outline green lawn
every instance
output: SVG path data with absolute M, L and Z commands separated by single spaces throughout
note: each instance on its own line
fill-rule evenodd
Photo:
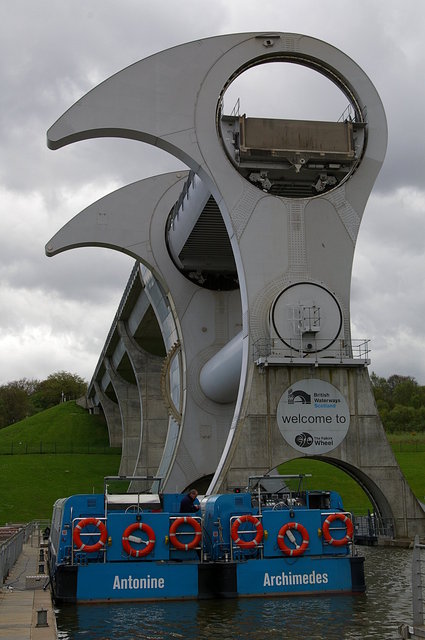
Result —
M 107 427 L 104 420 L 98 416 L 91 415 L 73 401 L 64 403 L 0 430 L 0 524 L 7 522 L 26 522 L 33 519 L 50 519 L 55 499 L 77 493 L 103 492 L 103 476 L 118 474 L 121 457 L 121 450 L 109 448 Z M 58 453 L 45 453 L 47 451 Z
M 412 447 L 425 450 L 425 431 L 423 432 L 418 432 L 388 433 L 387 436 L 388 440 L 392 446 L 397 447 L 398 445 Z
M 108 432 L 104 419 L 99 416 L 92 415 L 73 401 L 69 401 L 56 406 L 0 430 L 0 454 L 35 453 L 83 453 L 96 449 L 109 448 Z
M 25 522 L 35 519 L 50 519 L 54 502 L 59 498 L 68 496 L 77 493 L 103 493 L 103 476 L 118 474 L 121 454 L 109 455 L 54 454 L 36 455 L 30 454 L 0 456 L 0 525 L 9 522 Z
M 398 452 L 396 449 L 395 456 L 403 473 L 413 492 L 420 501 L 425 502 L 425 475 L 424 471 L 425 465 L 425 451 L 419 452 Z

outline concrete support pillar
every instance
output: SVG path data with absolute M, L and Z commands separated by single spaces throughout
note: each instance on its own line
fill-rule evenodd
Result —
M 134 470 L 134 475 L 156 475 L 164 447 L 168 426 L 168 412 L 161 393 L 161 374 L 163 358 L 152 355 L 141 349 L 130 335 L 124 322 L 120 320 L 117 325 L 118 332 L 123 343 L 132 366 L 137 383 L 141 413 L 141 427 L 139 445 L 136 464 Z
M 122 457 L 119 471 L 120 475 L 133 475 L 137 464 L 141 435 L 141 411 L 139 394 L 137 386 L 126 381 L 119 375 L 112 365 L 109 359 L 105 357 L 105 365 L 112 382 L 118 401 L 123 428 Z
M 104 393 L 99 384 L 95 381 L 94 383 L 95 391 L 103 410 L 107 424 L 109 439 L 109 443 L 111 447 L 122 447 L 123 437 L 123 430 L 119 406 Z

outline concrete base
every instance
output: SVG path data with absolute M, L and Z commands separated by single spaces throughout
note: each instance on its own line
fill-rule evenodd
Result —
M 312 457 L 338 467 L 356 480 L 371 500 L 376 515 L 387 521 L 392 520 L 395 538 L 413 539 L 415 535 L 425 536 L 425 512 L 411 490 L 399 467 L 388 441 L 377 409 L 368 372 L 365 367 L 352 368 L 341 366 L 305 367 L 289 366 L 269 367 L 262 373 L 252 364 L 251 390 L 246 393 L 248 400 L 244 415 L 240 416 L 237 428 L 217 485 L 214 492 L 230 490 L 235 486 L 245 486 L 248 476 L 263 474 L 292 459 L 303 457 Z M 304 455 L 287 443 L 279 430 L 276 417 L 279 401 L 284 391 L 299 381 L 309 378 L 323 380 L 333 385 L 345 397 L 350 413 L 350 425 L 346 436 L 338 446 L 324 455 L 308 456 L 308 450 Z

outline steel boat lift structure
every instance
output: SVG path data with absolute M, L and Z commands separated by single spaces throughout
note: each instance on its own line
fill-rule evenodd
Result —
M 164 478 L 162 490 L 177 491 L 212 475 L 207 495 L 245 486 L 248 475 L 261 475 L 292 458 L 309 455 L 337 465 L 357 480 L 368 494 L 379 517 L 393 519 L 395 536 L 411 536 L 424 530 L 424 514 L 406 482 L 389 447 L 375 406 L 367 368 L 369 361 L 366 343 L 355 344 L 350 333 L 350 285 L 354 248 L 365 205 L 384 159 L 387 141 L 386 119 L 380 98 L 366 74 L 344 53 L 317 39 L 298 34 L 273 32 L 224 35 L 187 43 L 156 54 L 117 73 L 76 102 L 48 131 L 48 146 L 53 149 L 94 137 L 123 137 L 157 146 L 185 163 L 190 171 L 155 176 L 127 186 L 90 205 L 62 228 L 46 245 L 47 256 L 80 246 L 102 246 L 125 252 L 140 262 L 146 292 L 161 329 L 167 356 L 166 402 L 169 414 L 156 417 L 169 427 L 162 432 L 156 475 Z M 343 121 L 335 123 L 254 118 L 223 113 L 223 94 L 234 79 L 249 68 L 271 62 L 301 64 L 329 78 L 345 95 L 350 106 Z M 122 437 L 128 444 L 124 467 L 136 474 L 146 464 L 148 421 L 146 410 L 158 405 L 136 376 L 140 402 L 138 431 Z M 125 326 L 119 326 L 123 349 L 132 340 Z M 111 365 L 106 376 L 119 378 Z

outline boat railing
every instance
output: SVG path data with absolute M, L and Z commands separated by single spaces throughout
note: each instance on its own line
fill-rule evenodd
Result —
M 71 534 L 72 538 L 71 553 L 71 565 L 77 562 L 75 556 L 81 551 L 76 548 L 74 541 L 74 530 L 79 521 L 85 519 L 80 516 L 80 517 L 73 518 L 71 523 L 72 527 Z M 80 534 L 81 539 L 89 537 L 97 536 L 100 538 L 101 533 L 99 530 L 95 531 L 90 531 L 84 532 L 81 529 Z M 106 562 L 106 551 L 107 545 L 103 545 L 98 551 L 97 553 L 103 553 L 102 562 Z M 100 521 L 106 524 L 107 518 L 105 517 L 100 517 L 96 516 L 96 520 Z M 83 552 L 85 550 L 80 550 Z
M 201 516 L 191 515 L 183 515 L 172 516 L 168 517 L 170 522 L 168 539 L 165 542 L 171 542 L 170 547 L 170 552 L 173 551 L 193 549 L 196 550 L 202 550 L 203 524 Z M 190 530 L 181 529 L 177 530 L 181 524 L 192 524 L 192 520 L 198 525 L 198 529 L 194 527 Z M 198 535 L 199 539 L 198 544 L 192 545 Z M 173 524 L 176 526 L 176 530 L 172 530 Z M 171 537 L 174 537 L 174 542 L 171 541 Z M 201 563 L 202 561 L 202 554 L 200 554 Z M 182 539 L 178 540 L 177 536 L 181 537 Z M 182 542 L 184 538 L 186 538 L 186 542 Z M 175 544 L 176 541 L 181 544 Z
M 243 551 L 245 547 L 245 549 L 250 550 L 252 549 L 259 550 L 261 559 L 263 559 L 263 551 L 264 545 L 262 540 L 256 544 L 252 547 L 247 547 L 239 546 L 237 541 L 232 538 L 232 529 L 236 521 L 241 519 L 245 515 L 256 520 L 262 525 L 263 514 L 259 514 L 254 516 L 251 514 L 241 514 L 239 515 L 231 516 L 229 520 L 229 528 L 230 550 L 230 560 L 233 561 L 234 559 L 235 551 Z M 250 534 L 256 536 L 258 524 L 256 527 L 249 529 L 243 529 L 240 533 L 241 535 Z
M 251 494 L 252 498 L 252 504 L 258 506 L 260 515 L 262 507 L 272 507 L 281 508 L 286 500 L 286 506 L 293 506 L 299 498 L 305 494 L 302 489 L 304 478 L 310 478 L 312 474 L 266 474 L 268 475 L 250 476 L 248 482 L 247 492 Z
M 347 545 L 351 547 L 351 555 L 354 555 L 355 551 L 354 538 L 354 521 L 352 513 L 347 511 L 322 511 L 321 516 L 323 521 L 321 533 L 323 537 L 323 544 L 341 546 L 340 540 L 345 539 L 344 546 Z M 323 532 L 324 525 L 327 520 L 328 522 L 328 530 L 330 539 L 326 539 Z M 346 532 L 342 539 L 338 534 L 338 538 L 334 539 L 332 535 L 332 531 Z

